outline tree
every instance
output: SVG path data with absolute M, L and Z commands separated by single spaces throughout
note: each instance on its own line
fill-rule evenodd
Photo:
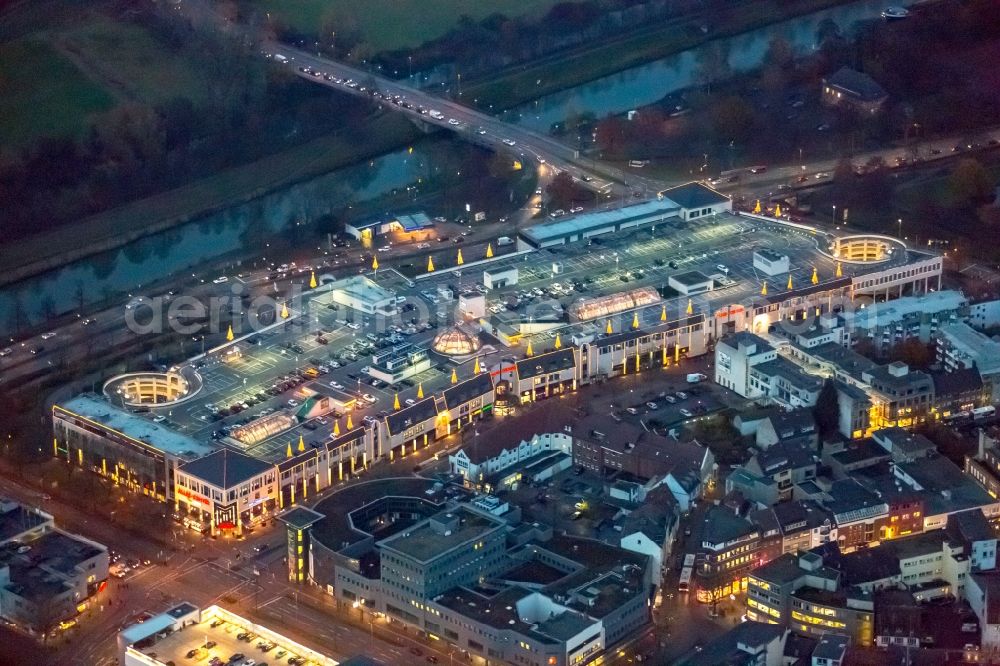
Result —
M 824 384 L 818 397 L 817 402 L 813 409 L 820 440 L 820 445 L 829 438 L 837 434 L 839 427 L 839 408 L 837 392 L 832 380 L 828 379 Z
M 740 144 L 749 138 L 754 126 L 754 114 L 753 107 L 743 98 L 736 96 L 729 96 L 719 101 L 711 110 L 712 125 L 716 134 L 727 142 L 733 142 Z
M 615 116 L 608 116 L 597 124 L 595 131 L 597 144 L 602 151 L 614 155 L 619 154 L 624 150 L 626 134 L 626 122 L 619 117 Z
M 911 369 L 927 370 L 935 359 L 935 354 L 932 345 L 926 344 L 916 338 L 912 338 L 903 341 L 893 346 L 888 355 L 890 361 L 900 361 L 906 363 Z
M 960 207 L 969 207 L 983 202 L 990 196 L 993 183 L 987 170 L 975 159 L 969 158 L 960 160 L 955 167 L 949 179 L 949 188 L 956 205 Z
M 576 198 L 577 193 L 577 189 L 572 177 L 567 171 L 562 171 L 554 177 L 547 187 L 546 190 L 549 195 L 551 208 L 565 208 L 570 206 Z

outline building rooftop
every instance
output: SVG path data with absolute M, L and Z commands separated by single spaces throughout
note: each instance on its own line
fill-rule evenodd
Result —
M 503 418 L 495 420 L 491 423 L 482 423 L 477 426 L 478 435 L 469 435 L 460 448 L 472 463 L 480 463 L 495 457 L 505 450 L 513 450 L 523 441 L 530 441 L 537 435 L 566 432 L 579 418 L 578 414 L 563 402 L 551 402 L 543 408 L 527 410 L 514 419 Z
M 949 372 L 935 372 L 931 374 L 936 398 L 943 398 L 949 396 L 958 396 L 968 392 L 977 392 L 982 391 L 984 384 L 979 370 L 977 366 L 965 368 L 959 368 Z
M 80 537 L 57 530 L 51 530 L 23 544 L 12 542 L 0 548 L 0 568 L 9 567 L 10 582 L 6 585 L 20 596 L 30 599 L 43 599 L 64 589 L 63 577 L 72 577 L 81 564 L 107 552 L 104 548 Z
M 671 276 L 670 279 L 686 287 L 690 287 L 700 285 L 706 282 L 711 282 L 712 279 L 699 271 L 693 270 Z
M 409 406 L 384 416 L 385 423 L 390 435 L 399 435 L 414 426 L 437 417 L 436 401 L 432 395 Z
M 422 562 L 428 561 L 462 544 L 482 537 L 503 527 L 505 523 L 498 519 L 472 511 L 464 507 L 458 507 L 443 514 L 445 518 L 457 517 L 457 523 L 454 529 L 437 529 L 433 524 L 433 516 L 379 542 L 380 548 L 390 549 Z
M 347 296 L 356 300 L 371 304 L 383 302 L 395 297 L 395 292 L 383 288 L 371 279 L 361 275 L 356 275 L 334 281 L 330 290 L 337 290 L 342 292 Z
M 779 356 L 775 359 L 758 364 L 752 367 L 751 372 L 758 373 L 765 376 L 777 376 L 783 379 L 797 389 L 804 391 L 819 392 L 823 384 L 823 379 L 819 376 L 805 373 L 800 367 L 788 359 Z
M 870 439 L 866 439 L 855 442 L 852 442 L 844 449 L 830 455 L 833 460 L 844 466 L 856 465 L 860 463 L 867 462 L 870 464 L 875 464 L 879 461 L 889 457 L 889 453 L 881 446 Z
M 576 367 L 575 354 L 575 347 L 568 347 L 562 349 L 540 354 L 522 359 L 516 362 L 517 375 L 521 380 L 528 379 L 538 376 L 558 372 Z
M 816 465 L 815 451 L 810 442 L 800 442 L 794 439 L 780 441 L 767 449 L 755 454 L 747 464 L 748 469 L 753 473 L 758 473 L 768 476 L 773 476 L 785 471 L 812 467 Z
M 748 621 L 738 624 L 721 636 L 708 642 L 702 649 L 675 662 L 679 666 L 729 666 L 759 663 L 757 659 L 747 652 L 746 648 L 756 651 L 775 641 L 781 640 L 787 631 L 783 626 Z
M 862 101 L 873 102 L 881 100 L 887 97 L 887 93 L 876 81 L 866 74 L 847 67 L 842 67 L 826 79 L 827 85 L 834 86 L 853 95 Z
M 682 208 L 688 209 L 705 207 L 727 202 L 729 198 L 716 190 L 699 182 L 694 181 L 667 189 L 662 192 L 663 197 L 675 203 Z
M 44 524 L 53 521 L 53 517 L 33 508 L 29 508 L 17 503 L 0 500 L 0 546 L 11 540 Z
M 209 454 L 216 450 L 214 446 L 197 440 L 155 423 L 145 417 L 122 410 L 95 396 L 88 394 L 82 394 L 54 407 L 54 411 L 62 410 L 72 415 L 94 422 L 100 426 L 117 432 L 134 441 L 138 442 L 182 460 L 192 460 Z
M 850 637 L 841 634 L 827 633 L 822 636 L 813 653 L 813 659 L 825 659 L 832 660 L 828 663 L 840 662 L 843 658 L 850 643 Z
M 967 298 L 959 291 L 943 290 L 916 296 L 911 296 L 894 299 L 886 303 L 876 303 L 864 308 L 846 311 L 841 314 L 849 325 L 859 328 L 881 328 L 896 324 L 909 317 L 935 314 L 959 309 L 967 303 Z
M 277 516 L 278 520 L 296 529 L 304 529 L 321 520 L 325 517 L 323 514 L 308 508 L 299 506 L 289 510 Z
M 521 231 L 520 235 L 537 244 L 578 234 L 582 236 L 586 232 L 614 225 L 620 227 L 621 225 L 636 226 L 649 222 L 659 222 L 678 215 L 680 207 L 671 200 L 654 200 L 623 207 L 561 218 L 557 220 L 536 225 Z
M 484 372 L 469 379 L 449 387 L 443 391 L 444 404 L 446 409 L 452 409 L 471 400 L 492 392 L 494 387 L 492 378 L 490 373 Z
M 266 462 L 233 450 L 224 448 L 199 459 L 184 464 L 178 468 L 185 473 L 221 489 L 232 488 L 274 468 L 274 464 Z
M 863 374 L 878 366 L 875 362 L 848 348 L 835 342 L 829 342 L 817 346 L 806 351 L 809 355 L 813 356 L 834 366 L 844 373 L 859 381 L 863 381 Z
M 757 532 L 757 528 L 748 520 L 736 514 L 729 509 L 721 506 L 711 506 L 705 515 L 702 534 L 702 541 L 712 544 L 719 545 L 745 537 Z
M 741 346 L 746 347 L 755 346 L 757 355 L 774 349 L 764 338 L 748 331 L 739 331 L 724 336 L 720 341 L 732 348 L 737 349 Z

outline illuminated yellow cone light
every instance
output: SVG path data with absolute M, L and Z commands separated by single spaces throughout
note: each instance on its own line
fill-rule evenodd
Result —
M 841 263 L 839 262 L 838 261 L 836 268 L 836 277 L 839 278 L 843 276 L 842 267 Z
M 463 258 L 461 249 L 459 249 L 457 253 L 457 259 L 456 264 L 460 266 L 464 264 L 464 260 Z
M 292 449 L 291 442 L 287 443 L 286 457 L 291 458 L 293 454 Z
M 379 263 L 377 259 L 377 255 L 373 258 L 372 265 L 372 269 L 376 271 L 377 271 L 379 267 Z
M 639 327 L 639 321 L 638 314 L 639 313 L 635 312 L 633 317 L 632 326 L 633 329 L 638 329 Z
M 610 336 L 613 332 L 612 324 L 610 318 L 608 321 L 607 319 L 606 334 Z
M 494 254 L 491 242 L 487 248 L 486 255 L 485 255 L 487 259 L 492 258 L 493 258 Z
M 423 399 L 424 397 L 424 392 L 422 386 L 422 381 L 418 386 L 418 390 L 417 395 L 418 399 Z
M 775 208 L 774 215 L 776 218 L 780 218 L 782 214 L 781 211 L 780 204 L 776 204 Z
M 286 303 L 282 302 L 282 307 L 280 313 L 281 318 L 286 319 L 290 316 L 290 314 Z
M 334 436 L 338 436 L 341 434 L 340 429 L 339 423 L 339 419 L 337 419 L 334 426 L 333 433 Z
M 793 288 L 793 282 L 791 274 L 789 274 L 787 285 L 787 289 L 790 290 L 794 289 Z
M 347 419 L 346 426 L 348 430 L 352 430 L 353 428 L 352 418 L 350 414 L 348 414 Z
M 767 295 L 767 284 L 764 280 L 761 291 L 761 295 Z
M 667 321 L 667 314 L 666 309 L 664 304 L 661 309 L 661 311 L 660 320 L 663 322 Z
M 560 334 L 557 333 L 557 335 L 555 341 L 555 349 L 559 349 L 562 347 L 561 338 Z
M 477 375 L 481 373 L 481 368 L 478 356 L 475 360 L 474 369 L 474 374 L 478 374 Z
M 814 285 L 819 283 L 819 279 L 818 277 L 817 270 L 814 266 L 813 268 L 812 277 L 811 276 L 811 281 Z
M 316 278 L 315 271 L 312 271 L 309 285 L 311 289 L 315 289 L 318 285 L 317 279 Z
M 451 383 L 455 385 L 458 381 L 457 370 L 453 367 L 451 378 Z
M 527 356 L 529 357 L 533 355 L 533 351 L 530 338 L 527 340 L 526 355 Z
M 760 202 L 760 200 L 758 199 L 753 210 L 753 213 L 758 214 L 762 213 L 762 208 Z
M 234 334 L 232 326 L 233 325 L 229 325 L 227 332 L 226 339 L 230 342 L 234 340 Z
M 427 272 L 429 273 L 434 271 L 435 269 L 432 257 L 430 256 L 428 257 L 427 268 Z
M 690 298 L 685 312 L 689 315 L 693 315 L 693 303 L 691 299 Z
M 305 447 L 304 440 L 303 436 L 300 434 L 300 438 L 298 444 L 298 450 L 299 452 L 303 452 L 305 451 Z
M 394 409 L 398 411 L 401 407 L 400 401 L 399 400 L 398 393 L 399 392 L 395 393 L 394 402 Z

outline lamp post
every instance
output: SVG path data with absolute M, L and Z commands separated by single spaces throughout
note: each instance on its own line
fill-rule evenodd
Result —
M 832 208 L 833 212 L 832 215 L 833 223 L 836 224 L 836 212 L 837 206 L 833 204 Z

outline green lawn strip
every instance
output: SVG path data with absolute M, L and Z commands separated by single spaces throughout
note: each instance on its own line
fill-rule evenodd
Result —
M 0 44 L 0 144 L 6 150 L 19 149 L 44 136 L 77 136 L 86 126 L 90 115 L 110 109 L 116 103 L 110 94 L 85 76 L 66 58 L 40 39 L 26 38 Z

